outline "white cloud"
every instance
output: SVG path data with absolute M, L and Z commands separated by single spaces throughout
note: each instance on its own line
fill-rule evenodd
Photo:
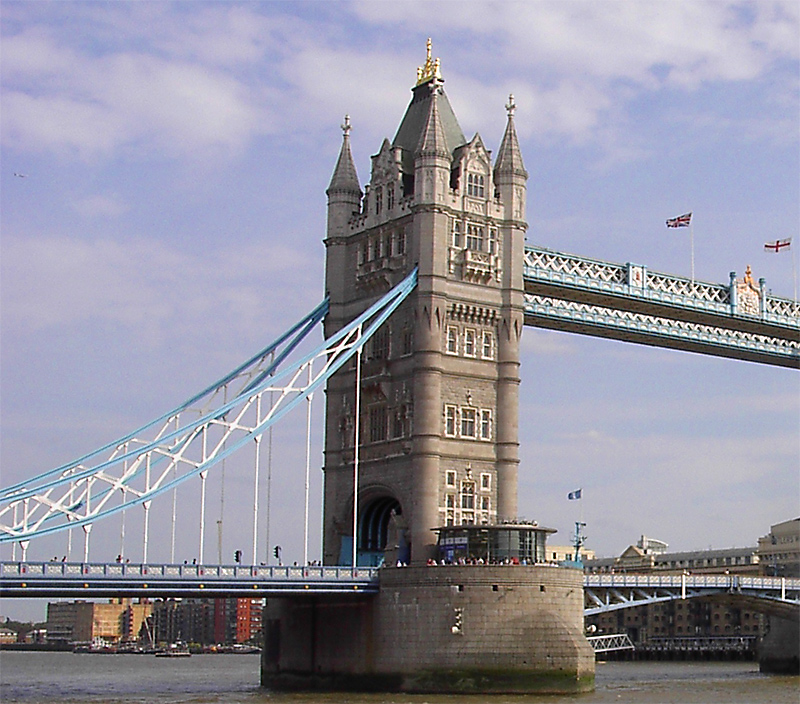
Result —
M 95 218 L 101 217 L 110 218 L 120 217 L 129 211 L 129 206 L 117 195 L 96 194 L 75 200 L 73 206 L 78 213 L 86 217 Z
M 178 155 L 209 147 L 242 148 L 257 134 L 314 129 L 331 114 L 349 112 L 373 134 L 399 118 L 396 85 L 413 84 L 413 67 L 424 59 L 421 31 L 430 29 L 431 4 L 406 2 L 402 16 L 388 12 L 385 3 L 340 3 L 342 22 L 361 19 L 363 32 L 382 31 L 391 23 L 393 42 L 353 43 L 328 13 L 318 19 L 294 14 L 285 7 L 217 4 L 178 6 L 131 2 L 89 10 L 79 4 L 63 5 L 71 11 L 60 23 L 32 10 L 27 24 L 23 10 L 15 13 L 22 30 L 5 32 L 3 40 L 3 143 L 34 150 L 73 150 L 87 158 L 143 142 Z M 550 133 L 585 139 L 597 131 L 603 114 L 622 111 L 633 97 L 662 89 L 692 90 L 709 81 L 742 81 L 761 76 L 779 58 L 797 59 L 798 12 L 792 3 L 758 3 L 744 7 L 716 2 L 492 3 L 453 2 L 436 4 L 436 15 L 448 29 L 433 46 L 447 52 L 443 71 L 466 97 L 461 118 L 466 125 L 482 126 L 487 104 L 502 107 L 509 92 L 514 92 L 527 117 L 518 124 L 521 136 Z M 396 44 L 419 33 L 419 47 Z M 484 69 L 491 62 L 492 76 Z
M 571 337 L 565 334 L 536 328 L 528 328 L 524 330 L 521 340 L 520 349 L 522 355 L 552 355 L 563 356 L 574 354 L 574 345 L 570 344 Z
M 267 257 L 261 247 L 254 246 L 221 252 L 177 251 L 160 242 L 143 238 L 128 242 L 109 239 L 81 240 L 52 235 L 38 238 L 5 238 L 3 246 L 3 322 L 6 333 L 21 336 L 49 329 L 80 329 L 86 322 L 97 328 L 110 325 L 122 330 L 144 348 L 168 345 L 176 337 L 191 341 L 210 327 L 219 335 L 257 330 L 262 343 L 266 332 L 279 333 L 285 326 L 288 311 L 296 311 L 298 319 L 315 301 L 316 289 L 308 290 L 303 286 L 307 275 L 300 253 L 290 245 L 272 244 Z M 265 275 L 271 276 L 277 291 L 286 290 L 287 298 L 276 303 L 265 298 L 261 288 Z
M 171 153 L 190 153 L 198 148 L 211 146 L 240 147 L 254 135 L 267 130 L 270 123 L 269 110 L 258 104 L 263 93 L 251 90 L 233 74 L 215 66 L 162 55 L 152 51 L 119 51 L 96 55 L 67 46 L 69 38 L 35 28 L 4 39 L 3 58 L 4 84 L 2 137 L 5 144 L 34 151 L 50 150 L 74 152 L 85 158 L 111 154 L 113 150 L 140 142 Z

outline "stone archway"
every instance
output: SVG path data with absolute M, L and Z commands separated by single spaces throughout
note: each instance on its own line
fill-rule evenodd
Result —
M 396 498 L 386 495 L 381 495 L 370 500 L 361 510 L 359 518 L 358 543 L 358 563 L 365 565 L 378 565 L 382 563 L 387 551 L 396 553 L 398 548 L 398 519 L 402 514 L 402 506 Z

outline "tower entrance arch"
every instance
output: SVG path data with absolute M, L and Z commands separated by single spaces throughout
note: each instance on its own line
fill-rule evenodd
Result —
M 405 541 L 405 533 L 402 515 L 402 506 L 395 497 L 384 495 L 372 499 L 362 508 L 359 518 L 358 545 L 358 562 L 362 565 L 376 566 L 381 564 L 388 555 L 393 562 L 408 560 L 408 547 Z

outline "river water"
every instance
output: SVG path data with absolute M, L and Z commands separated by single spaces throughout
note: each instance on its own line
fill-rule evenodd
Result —
M 798 704 L 800 700 L 800 678 L 760 675 L 757 663 L 743 662 L 613 662 L 597 664 L 596 691 L 588 694 L 564 696 L 491 696 L 304 694 L 276 694 L 258 687 L 259 657 L 254 655 L 195 655 L 190 658 L 167 659 L 144 655 L 110 655 L 5 651 L 0 653 L 0 699 L 2 703 L 49 704 L 56 702 L 67 704 L 431 704 L 565 704 L 628 704 Z

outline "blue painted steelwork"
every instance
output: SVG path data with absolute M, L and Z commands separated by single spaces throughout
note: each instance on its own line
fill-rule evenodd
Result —
M 138 431 L 70 463 L 0 491 L 0 542 L 24 541 L 79 526 L 90 526 L 96 521 L 138 504 L 149 506 L 149 501 L 215 466 L 249 442 L 258 437 L 309 396 L 356 354 L 416 286 L 417 269 L 368 309 L 313 350 L 280 370 L 279 366 L 326 314 L 328 303 L 324 301 L 280 339 L 200 394 L 140 429 L 155 432 L 155 438 L 141 438 Z M 308 381 L 300 380 L 307 371 Z
M 800 303 L 770 295 L 763 279 L 756 283 L 747 277 L 740 282 L 732 272 L 729 285 L 708 283 L 649 271 L 645 266 L 605 262 L 530 246 L 525 252 L 524 277 L 526 293 L 525 321 L 528 325 L 677 349 L 800 369 Z
M 140 597 L 191 597 L 239 596 L 256 597 L 292 594 L 375 594 L 378 590 L 378 569 L 324 566 L 293 567 L 287 566 L 196 565 L 138 564 L 124 563 L 0 562 L 0 598 L 58 597 L 62 598 L 79 597 L 90 598 L 119 596 Z
M 12 497 L 17 498 L 23 497 L 35 489 L 41 491 L 58 484 L 65 472 L 71 472 L 76 467 L 84 465 L 107 452 L 112 452 L 112 459 L 117 450 L 149 430 L 168 423 L 181 413 L 203 402 L 209 404 L 220 391 L 232 382 L 238 379 L 248 380 L 254 374 L 258 374 L 260 378 L 273 373 L 278 366 L 305 338 L 327 314 L 330 302 L 326 298 L 300 321 L 274 341 L 238 367 L 202 391 L 188 399 L 178 406 L 129 434 L 97 449 L 69 463 L 42 473 L 34 477 L 0 490 L 0 502 Z M 58 478 L 54 481 L 46 481 L 54 477 Z
M 102 563 L 28 562 L 0 561 L 0 597 L 17 598 L 40 596 L 57 597 L 146 596 L 212 596 L 220 594 L 259 596 L 290 593 L 342 593 L 347 594 L 378 593 L 380 568 L 340 566 L 272 566 Z M 800 578 L 750 577 L 734 575 L 585 575 L 584 580 L 585 616 L 591 616 L 605 612 L 674 600 L 720 595 L 761 599 L 763 606 L 795 619 L 800 611 Z
M 590 616 L 622 609 L 680 599 L 726 595 L 732 597 L 756 598 L 769 602 L 769 610 L 778 612 L 796 620 L 800 614 L 800 579 L 776 577 L 751 577 L 735 575 L 585 575 L 584 582 L 585 615 Z

